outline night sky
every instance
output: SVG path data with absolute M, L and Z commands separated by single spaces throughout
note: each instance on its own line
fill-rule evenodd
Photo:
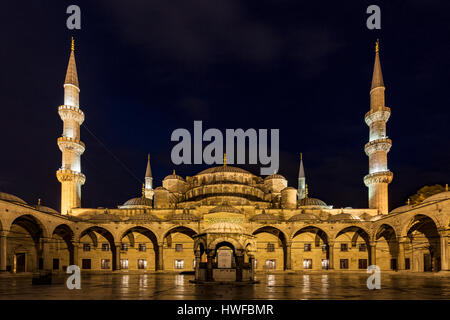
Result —
M 317 197 L 336 207 L 367 207 L 367 190 L 362 179 L 368 172 L 368 159 L 363 149 L 370 133 L 363 116 L 369 111 L 369 93 L 374 57 L 374 43 L 379 37 L 382 69 L 386 88 L 386 104 L 393 111 L 387 127 L 387 135 L 394 141 L 387 163 L 395 178 L 389 187 L 391 208 L 404 204 L 407 198 L 425 185 L 450 183 L 449 112 L 450 42 L 449 1 L 304 1 L 288 0 L 266 1 L 206 0 L 110 1 L 24 1 L 4 0 L 1 5 L 0 92 L 2 150 L 0 158 L 0 191 L 14 194 L 33 204 L 42 197 L 42 204 L 59 209 L 60 186 L 55 173 L 61 164 L 61 154 L 55 141 L 62 134 L 62 124 L 56 108 L 63 103 L 63 84 L 70 51 L 70 37 L 75 36 L 75 52 L 81 91 L 80 106 L 87 118 L 80 132 L 87 151 L 82 155 L 82 170 L 88 179 L 82 189 L 82 207 L 115 207 L 130 198 L 140 195 L 145 171 L 147 152 L 151 153 L 155 188 L 174 168 L 181 176 L 194 175 L 207 165 L 173 165 L 169 157 L 175 143 L 170 141 L 172 130 L 184 127 L 193 133 L 193 120 L 203 120 L 203 129 L 252 128 L 280 129 L 280 173 L 288 179 L 290 186 L 297 187 L 299 153 L 303 152 L 306 175 L 311 197 Z M 366 26 L 366 7 L 377 3 L 381 8 L 381 30 L 369 30 Z M 71 3 L 81 6 L 81 30 L 68 30 L 66 9 Z M 259 165 L 243 167 L 259 175 Z

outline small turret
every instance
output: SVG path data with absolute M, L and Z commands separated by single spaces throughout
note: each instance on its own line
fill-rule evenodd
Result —
M 305 198 L 306 187 L 306 182 L 304 169 L 302 157 L 302 153 L 300 153 L 300 163 L 299 167 L 298 186 L 298 190 L 297 192 L 298 200 Z
M 153 185 L 153 180 L 150 162 L 150 154 L 148 154 L 148 158 L 145 176 L 144 193 L 144 195 L 146 198 L 153 199 L 154 194 Z

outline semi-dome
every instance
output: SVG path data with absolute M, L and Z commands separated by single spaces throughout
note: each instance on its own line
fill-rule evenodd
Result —
M 242 234 L 245 233 L 245 229 L 241 226 L 237 224 L 228 222 L 223 222 L 221 223 L 217 223 L 212 225 L 205 230 L 206 233 L 221 233 L 219 234 L 228 233 Z
M 425 203 L 437 201 L 440 201 L 450 199 L 450 191 L 445 191 L 433 195 L 427 198 L 422 202 Z
M 239 173 L 248 174 L 253 175 L 253 174 L 246 170 L 242 169 L 238 167 L 231 166 L 225 165 L 227 166 L 219 166 L 206 169 L 197 174 L 198 175 L 207 174 L 220 173 L 224 172 Z
M 307 221 L 310 221 L 319 220 L 319 218 L 313 214 L 309 213 L 301 213 L 296 215 L 295 215 L 291 217 L 288 221 L 289 222 Z
M 362 220 L 358 217 L 349 213 L 339 213 L 341 214 L 331 215 L 328 220 L 328 221 L 333 222 L 355 222 L 360 221 Z
M 167 217 L 167 220 L 173 221 L 188 222 L 196 222 L 200 221 L 200 218 L 192 214 L 185 212 L 177 214 L 172 214 Z
M 242 214 L 242 212 L 237 208 L 225 203 L 222 204 L 211 209 L 209 212 L 210 213 L 226 212 L 227 213 L 235 213 Z
M 315 198 L 306 197 L 304 198 L 299 200 L 298 203 L 298 207 L 307 207 L 305 206 L 312 207 L 328 207 L 326 203 L 323 201 L 319 199 Z
M 283 176 L 279 174 L 273 174 L 268 176 L 263 180 L 278 179 L 282 179 L 286 180 L 287 179 Z
M 54 214 L 59 214 L 59 212 L 54 209 L 53 208 L 41 205 L 37 205 L 35 206 L 36 210 L 43 212 Z
M 18 197 L 14 195 L 8 193 L 0 192 L 0 200 L 4 200 L 5 201 L 19 203 L 24 204 L 28 204 L 25 201 Z
M 281 219 L 279 216 L 272 214 L 263 212 L 263 213 L 255 215 L 249 219 L 249 220 L 253 222 L 266 223 L 277 223 L 281 221 Z
M 137 198 L 133 198 L 125 202 L 121 207 L 122 208 L 143 207 L 152 207 L 152 202 L 154 202 L 150 199 L 145 197 L 135 197 Z

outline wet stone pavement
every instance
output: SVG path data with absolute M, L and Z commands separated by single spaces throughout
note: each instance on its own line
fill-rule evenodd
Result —
M 31 285 L 31 276 L 0 276 L 0 299 L 38 299 L 63 300 L 80 299 L 86 300 L 111 299 L 163 299 L 167 300 L 222 299 L 356 299 L 450 299 L 450 276 L 405 274 L 381 274 L 381 290 L 368 290 L 366 284 L 368 274 L 362 273 L 332 273 L 322 274 L 318 273 L 302 274 L 257 274 L 258 284 L 241 286 L 233 285 L 204 285 L 192 284 L 193 275 L 168 274 L 85 274 L 81 273 L 81 290 L 68 290 L 65 283 L 66 275 L 62 275 L 53 285 Z

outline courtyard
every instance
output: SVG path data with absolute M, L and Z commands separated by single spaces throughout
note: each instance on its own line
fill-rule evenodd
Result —
M 188 282 L 195 277 L 190 275 L 162 273 L 142 274 L 131 274 L 117 273 L 107 274 L 81 273 L 81 290 L 68 290 L 65 283 L 66 275 L 62 275 L 54 281 L 53 285 L 31 285 L 31 275 L 1 275 L 0 280 L 0 300 L 12 299 L 43 300 L 105 300 L 128 299 L 170 300 L 270 299 L 307 300 L 335 299 L 368 300 L 390 299 L 399 300 L 422 299 L 450 299 L 450 276 L 438 273 L 418 274 L 389 272 L 381 274 L 381 290 L 368 290 L 366 284 L 369 275 L 363 272 L 341 273 L 312 273 L 288 273 L 272 274 L 258 273 L 255 278 L 261 282 L 254 285 L 198 285 Z

